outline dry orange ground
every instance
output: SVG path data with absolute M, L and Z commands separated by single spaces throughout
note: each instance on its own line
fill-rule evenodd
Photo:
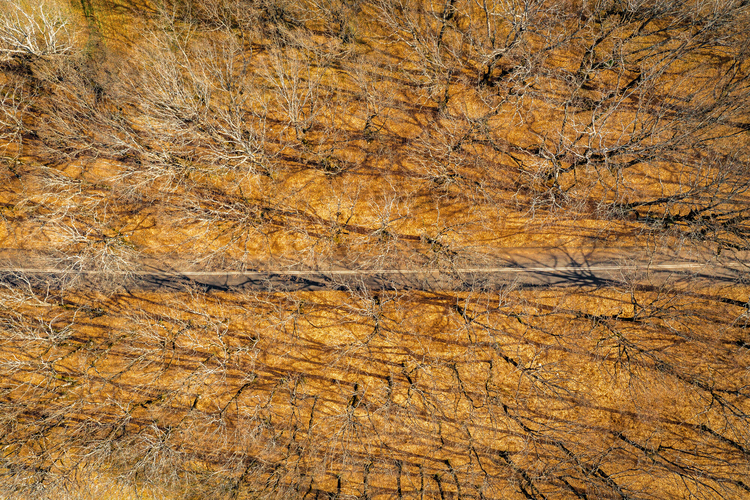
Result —
M 733 247 L 745 244 L 723 225 L 748 206 L 743 174 L 731 164 L 747 155 L 735 147 L 744 117 L 747 63 L 737 55 L 715 59 L 697 38 L 682 45 L 661 32 L 678 29 L 661 20 L 636 37 L 638 22 L 625 23 L 592 50 L 596 57 L 618 57 L 585 71 L 581 53 L 594 36 L 588 30 L 567 39 L 560 33 L 577 30 L 574 17 L 536 31 L 500 65 L 505 71 L 525 62 L 535 71 L 514 75 L 507 84 L 476 86 L 474 66 L 480 65 L 461 30 L 479 29 L 466 18 L 447 34 L 442 50 L 429 44 L 434 18 L 415 10 L 417 26 L 385 17 L 379 4 L 365 4 L 349 22 L 358 29 L 351 40 L 331 36 L 323 13 L 309 14 L 305 26 L 290 24 L 277 33 L 206 26 L 152 14 L 151 22 L 104 2 L 97 23 L 78 33 L 79 55 L 32 61 L 32 79 L 10 61 L 2 79 L 7 114 L 23 125 L 8 136 L 3 181 L 3 247 L 42 250 L 52 259 L 76 260 L 82 267 L 135 267 L 143 256 L 192 262 L 205 267 L 243 267 L 259 262 L 311 265 L 339 259 L 364 267 L 385 262 L 422 266 L 443 258 L 476 259 L 496 248 L 551 245 L 577 247 L 616 233 L 620 246 L 633 246 L 654 227 L 631 220 L 644 215 L 662 229 L 664 217 L 686 217 L 692 209 L 714 222 L 709 238 Z M 694 219 L 678 220 L 676 237 L 695 237 Z M 713 106 L 708 125 L 689 113 Z M 624 84 L 649 71 L 646 83 L 630 88 Z M 451 77 L 437 71 L 435 56 Z M 547 49 L 533 56 L 553 40 L 560 47 Z M 467 17 L 480 15 L 467 5 Z M 629 204 L 647 203 L 633 212 Z
M 619 247 L 739 249 L 748 248 L 748 85 L 747 5 L 687 2 L 649 20 L 650 3 L 622 7 L 584 2 L 221 2 L 98 1 L 40 3 L 44 9 L 61 5 L 71 23 L 70 53 L 10 56 L 0 43 L 0 257 L 69 269 L 72 278 L 51 290 L 3 289 L 0 295 L 0 494 L 12 498 L 740 498 L 750 495 L 747 286 L 668 282 L 653 286 L 632 276 L 609 288 L 573 290 L 507 290 L 498 292 L 124 293 L 106 276 L 99 294 L 76 291 L 76 270 L 137 270 L 144 262 L 221 269 L 291 266 L 412 267 L 440 268 L 489 262 L 496 251 L 523 246 L 579 247 L 610 242 Z M 31 13 L 38 5 L 0 0 L 1 21 L 19 5 Z
M 744 297 L 740 290 L 713 290 L 709 296 L 666 289 L 647 291 L 532 292 L 508 290 L 499 294 L 399 293 L 192 294 L 148 294 L 69 297 L 60 302 L 16 291 L 4 291 L 3 406 L 5 491 L 46 494 L 73 486 L 77 496 L 92 488 L 73 479 L 93 473 L 136 489 L 185 498 L 313 497 L 331 494 L 373 498 L 414 497 L 510 498 L 627 497 L 681 497 L 688 491 L 716 490 L 723 497 L 740 498 L 749 489 L 747 451 L 748 318 L 746 307 L 726 293 Z

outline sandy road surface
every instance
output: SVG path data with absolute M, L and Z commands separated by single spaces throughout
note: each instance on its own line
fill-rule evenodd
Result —
M 367 269 L 348 269 L 342 266 L 313 269 L 302 269 L 260 266 L 256 269 L 243 271 L 225 270 L 193 270 L 178 268 L 168 269 L 146 264 L 136 271 L 105 271 L 95 270 L 73 271 L 41 266 L 26 267 L 20 263 L 6 263 L 0 270 L 0 281 L 13 284 L 28 282 L 51 285 L 67 281 L 81 288 L 118 285 L 130 290 L 177 290 L 186 287 L 225 290 L 235 289 L 256 290 L 321 290 L 363 288 L 377 289 L 466 290 L 474 288 L 497 289 L 510 285 L 531 287 L 596 286 L 617 283 L 647 282 L 653 284 L 669 280 L 696 279 L 724 282 L 737 282 L 748 278 L 750 271 L 746 260 L 735 258 L 719 262 L 709 256 L 676 254 L 645 257 L 632 250 L 606 249 L 593 252 L 536 249 L 532 253 L 526 249 L 495 256 L 480 263 L 458 266 L 443 266 L 436 269 L 409 269 L 383 266 Z

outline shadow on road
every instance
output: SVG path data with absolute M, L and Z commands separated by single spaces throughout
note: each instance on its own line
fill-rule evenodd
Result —
M 721 265 L 716 262 L 679 259 L 677 255 L 660 256 L 659 262 L 632 254 L 625 257 L 617 253 L 604 254 L 600 251 L 570 253 L 562 248 L 537 252 L 526 252 L 489 258 L 480 263 L 466 263 L 460 268 L 455 265 L 437 269 L 333 270 L 309 270 L 266 272 L 183 272 L 159 270 L 128 274 L 106 274 L 89 271 L 80 273 L 41 271 L 0 271 L 0 282 L 10 285 L 52 290 L 149 291 L 179 292 L 188 290 L 217 291 L 258 291 L 269 292 L 374 290 L 461 291 L 493 291 L 509 288 L 558 288 L 571 287 L 600 288 L 675 283 L 686 280 L 698 280 L 714 283 L 737 283 L 746 281 L 747 274 L 742 266 Z

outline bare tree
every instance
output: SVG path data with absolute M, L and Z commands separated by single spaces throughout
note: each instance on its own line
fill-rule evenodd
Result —
M 4 130 L 0 135 L 1 146 L 3 153 L 11 153 L 11 158 L 20 156 L 23 152 L 23 134 L 25 130 L 23 121 L 24 116 L 32 102 L 32 98 L 20 82 L 14 82 L 1 86 L 2 97 L 0 97 L 0 126 Z
M 19 58 L 35 58 L 68 54 L 72 52 L 75 46 L 76 36 L 69 8 L 54 1 L 44 1 L 39 3 L 25 2 L 18 3 L 10 0 L 4 0 L 0 5 L 0 53 L 4 59 Z

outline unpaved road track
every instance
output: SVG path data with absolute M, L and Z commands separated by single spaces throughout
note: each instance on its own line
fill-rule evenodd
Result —
M 253 271 L 192 271 L 153 269 L 142 269 L 138 271 L 99 271 L 95 270 L 71 272 L 47 268 L 26 268 L 18 266 L 0 268 L 0 281 L 11 284 L 31 283 L 35 285 L 55 288 L 56 284 L 68 282 L 74 288 L 120 287 L 129 290 L 179 290 L 187 288 L 198 288 L 208 290 L 259 290 L 302 291 L 358 289 L 387 290 L 442 290 L 501 289 L 511 285 L 525 287 L 600 286 L 610 284 L 644 283 L 657 284 L 672 281 L 701 279 L 713 282 L 737 283 L 748 277 L 747 267 L 740 262 L 720 264 L 702 259 L 689 261 L 616 261 L 610 256 L 602 260 L 588 258 L 583 261 L 550 253 L 529 258 L 512 260 L 511 265 L 443 268 L 439 270 L 405 269 L 273 269 Z

